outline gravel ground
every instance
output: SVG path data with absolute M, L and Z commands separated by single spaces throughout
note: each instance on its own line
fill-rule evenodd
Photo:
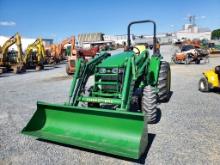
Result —
M 20 164 L 24 165 L 35 164 L 97 164 L 151 164 L 149 165 L 162 164 L 220 164 L 220 126 L 219 122 L 220 116 L 220 95 L 216 93 L 202 93 L 198 91 L 197 87 L 202 71 L 213 67 L 219 64 L 220 57 L 210 58 L 210 63 L 198 65 L 171 65 L 172 77 L 172 96 L 169 102 L 159 105 L 161 112 L 161 118 L 158 124 L 153 125 L 149 125 L 149 130 L 150 144 L 146 153 L 140 160 L 136 161 L 85 150 L 72 147 L 68 147 L 36 140 L 33 138 L 20 134 L 21 129 L 24 127 L 36 110 L 36 101 L 41 100 L 56 103 L 61 103 L 66 101 L 69 88 L 70 87 L 71 77 L 66 76 L 64 63 L 55 67 L 47 67 L 46 70 L 38 72 L 30 71 L 22 75 L 4 74 L 0 75 L 0 156 L 0 164 Z M 175 49 L 171 46 L 161 46 L 161 52 L 164 56 L 164 59 L 170 61 L 170 57 Z

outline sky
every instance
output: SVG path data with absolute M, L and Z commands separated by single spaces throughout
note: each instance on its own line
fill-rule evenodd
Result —
M 56 0 L 0 0 L 0 35 L 11 36 L 18 32 L 24 37 L 28 37 L 35 38 L 40 37 L 47 38 L 51 38 L 58 42 L 72 35 L 78 35 L 79 33 L 100 32 L 113 35 L 126 34 L 127 24 L 132 21 L 147 19 L 155 20 L 157 24 L 157 33 L 166 32 L 172 32 L 181 29 L 183 24 L 188 23 L 187 17 L 190 15 L 196 15 L 196 24 L 202 27 L 207 27 L 212 30 L 220 28 L 220 0 L 211 0 L 207 1 L 199 0 L 186 0 L 182 1 L 178 0 L 126 0 L 122 1 L 118 0 Z M 132 33 L 136 34 L 152 34 L 152 26 L 148 25 L 139 25 L 132 28 Z

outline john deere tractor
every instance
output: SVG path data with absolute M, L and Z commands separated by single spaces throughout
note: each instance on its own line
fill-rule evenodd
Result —
M 41 102 L 37 102 L 37 110 L 27 125 L 21 132 L 25 134 L 52 141 L 109 153 L 116 155 L 137 159 L 143 154 L 148 143 L 148 132 L 147 128 L 148 124 L 157 122 L 157 106 L 158 102 L 168 101 L 170 92 L 170 67 L 168 63 L 162 60 L 162 56 L 156 52 L 156 25 L 154 21 L 148 20 L 131 22 L 128 26 L 128 43 L 126 51 L 118 54 L 112 55 L 103 51 L 92 60 L 87 62 L 82 58 L 78 58 L 76 62 L 76 69 L 73 78 L 69 94 L 69 99 L 67 103 L 61 104 L 52 104 Z M 132 25 L 140 23 L 152 23 L 154 28 L 154 34 L 153 38 L 154 42 L 154 53 L 150 58 L 148 50 L 141 51 L 137 48 L 131 46 L 130 31 Z M 133 50 L 135 49 L 139 50 L 135 53 Z

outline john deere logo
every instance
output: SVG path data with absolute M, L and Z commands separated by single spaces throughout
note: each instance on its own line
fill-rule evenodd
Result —
M 112 103 L 114 102 L 110 99 L 94 98 L 86 98 L 86 101 L 91 102 L 95 102 L 108 103 Z

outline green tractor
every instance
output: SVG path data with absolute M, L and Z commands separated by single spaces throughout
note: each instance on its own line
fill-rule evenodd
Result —
M 73 78 L 69 94 L 69 102 L 62 104 L 52 104 L 41 102 L 37 102 L 37 110 L 30 121 L 22 131 L 23 134 L 34 136 L 38 138 L 47 140 L 99 151 L 130 158 L 137 159 L 143 154 L 146 149 L 148 142 L 148 132 L 147 128 L 148 124 L 157 122 L 157 106 L 158 102 L 168 101 L 170 93 L 170 67 L 167 62 L 161 61 L 162 57 L 156 50 L 156 25 L 154 21 L 148 20 L 131 22 L 128 26 L 128 48 L 123 52 L 112 56 L 108 53 L 102 52 L 93 59 L 87 62 L 82 58 L 77 59 L 76 64 L 76 69 Z M 139 23 L 153 23 L 154 29 L 154 54 L 150 57 L 148 50 L 134 52 L 133 49 L 139 49 L 131 46 L 130 31 L 131 25 Z

